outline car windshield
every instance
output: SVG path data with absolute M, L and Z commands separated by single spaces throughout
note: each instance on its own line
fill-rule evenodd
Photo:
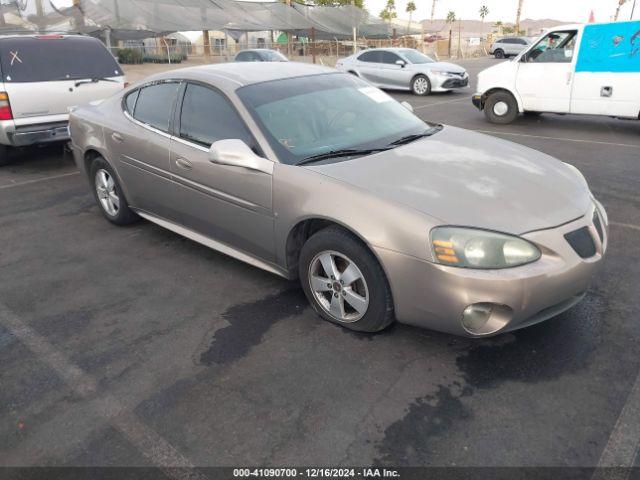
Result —
M 13 83 L 28 82 L 40 82 L 73 79 L 84 79 L 122 76 L 123 72 L 112 55 L 107 50 L 98 39 L 86 37 L 77 37 L 43 36 L 41 37 L 24 37 L 4 38 L 0 44 L 0 56 L 2 73 L 4 81 Z
M 276 51 L 275 51 L 265 50 L 267 51 L 262 51 L 261 54 L 262 58 L 266 61 L 288 61 L 286 57 L 280 53 Z
M 312 157 L 346 149 L 366 150 L 387 148 L 393 142 L 410 135 L 420 135 L 434 126 L 425 123 L 388 95 L 353 75 L 337 73 L 271 81 L 247 86 L 236 91 L 249 110 L 282 163 L 295 164 Z
M 402 54 L 410 63 L 415 64 L 419 64 L 432 63 L 435 61 L 426 55 L 418 51 L 414 50 L 402 50 Z

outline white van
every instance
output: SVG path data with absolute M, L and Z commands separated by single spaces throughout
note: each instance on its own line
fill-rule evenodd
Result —
M 486 118 L 493 123 L 506 124 L 515 120 L 519 113 L 530 114 L 546 113 L 603 115 L 631 119 L 640 119 L 640 21 L 600 24 L 572 25 L 553 28 L 527 49 L 511 61 L 503 62 L 481 72 L 478 78 L 478 92 L 473 97 L 473 104 L 485 113 Z
M 69 140 L 68 123 L 69 107 L 86 105 L 93 101 L 102 100 L 125 88 L 125 79 L 123 71 L 117 61 L 99 40 L 87 36 L 50 34 L 42 35 L 0 35 L 0 157 L 0 165 L 9 163 L 11 151 L 16 147 Z

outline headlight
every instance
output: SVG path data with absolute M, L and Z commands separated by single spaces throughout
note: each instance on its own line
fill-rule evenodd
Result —
M 515 236 L 468 228 L 448 227 L 438 227 L 432 230 L 431 236 L 432 248 L 435 261 L 440 264 L 459 267 L 482 269 L 499 269 L 519 266 L 537 261 L 541 255 L 540 250 L 530 242 Z
M 431 73 L 436 75 L 448 77 L 452 77 L 453 76 L 450 72 L 438 70 L 431 70 Z

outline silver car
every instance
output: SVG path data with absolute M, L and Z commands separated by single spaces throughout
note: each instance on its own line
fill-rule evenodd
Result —
M 490 55 L 494 55 L 498 59 L 502 59 L 511 56 L 516 56 L 529 47 L 532 43 L 532 39 L 528 37 L 506 37 L 496 40 L 491 46 L 489 52 Z
M 428 95 L 433 92 L 444 92 L 468 87 L 470 77 L 463 67 L 450 63 L 436 61 L 414 49 L 404 48 L 384 48 L 367 50 L 338 61 L 335 67 L 339 70 L 359 76 L 377 87 L 387 89 L 408 90 L 417 95 Z
M 491 335 L 528 326 L 559 314 L 582 299 L 607 248 L 608 222 L 604 208 L 595 200 L 578 169 L 539 152 L 500 139 L 452 127 L 426 123 L 388 95 L 355 76 L 322 67 L 293 63 L 280 64 L 230 63 L 172 71 L 155 76 L 98 105 L 77 109 L 70 114 L 72 147 L 78 168 L 86 175 L 105 218 L 121 226 L 142 217 L 190 239 L 288 279 L 298 278 L 312 306 L 324 319 L 357 331 L 377 332 L 395 321 L 468 336 Z
M 289 60 L 283 54 L 276 50 L 268 49 L 246 49 L 248 50 L 243 50 L 237 53 L 234 59 L 235 62 L 288 62 Z

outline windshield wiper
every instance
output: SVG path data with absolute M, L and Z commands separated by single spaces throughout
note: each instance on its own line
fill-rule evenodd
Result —
M 96 77 L 90 79 L 84 80 L 80 80 L 75 83 L 76 88 L 84 84 L 97 83 L 102 81 L 106 82 L 119 83 L 118 81 L 110 78 L 104 77 Z
M 422 138 L 428 137 L 433 135 L 443 129 L 443 125 L 438 125 L 422 133 L 409 135 L 403 137 L 390 143 L 390 145 L 397 146 L 404 145 L 413 142 Z
M 392 148 L 386 146 L 385 148 L 365 149 L 345 149 L 335 150 L 312 156 L 305 158 L 297 163 L 295 165 L 302 165 L 314 162 L 332 158 L 344 157 L 361 156 L 369 155 L 371 154 L 389 150 Z

